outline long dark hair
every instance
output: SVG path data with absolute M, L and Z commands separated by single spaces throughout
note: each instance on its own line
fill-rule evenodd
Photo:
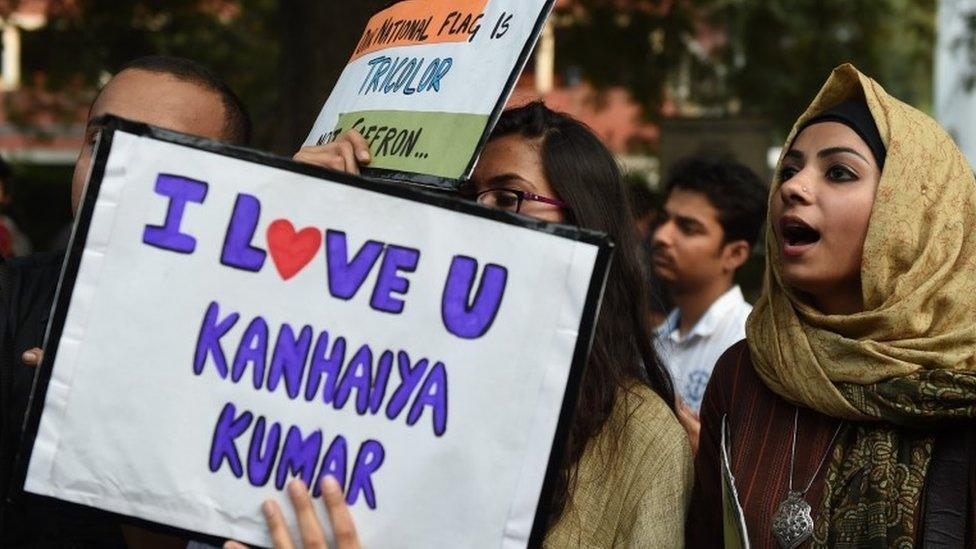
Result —
M 652 332 L 646 316 L 648 291 L 634 220 L 618 166 L 613 156 L 588 127 L 568 115 L 553 111 L 539 101 L 503 112 L 491 138 L 514 135 L 541 140 L 541 155 L 544 173 L 559 198 L 568 205 L 567 222 L 581 227 L 605 232 L 614 239 L 616 246 L 590 355 L 581 385 L 579 400 L 565 449 L 563 464 L 550 505 L 549 526 L 554 525 L 561 516 L 567 502 L 576 467 L 589 441 L 605 427 L 621 390 L 630 390 L 636 384 L 643 384 L 653 389 L 673 411 L 675 403 L 674 390 L 670 376 L 657 357 L 652 346 Z

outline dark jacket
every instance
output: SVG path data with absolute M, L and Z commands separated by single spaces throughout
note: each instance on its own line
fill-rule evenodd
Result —
M 12 498 L 21 489 L 12 482 L 32 385 L 36 370 L 22 363 L 21 354 L 28 349 L 42 346 L 54 299 L 64 256 L 62 252 L 41 254 L 10 260 L 0 268 L 4 271 L 0 277 L 0 495 L 0 547 L 124 547 L 119 527 L 76 508 L 67 508 L 49 500 Z

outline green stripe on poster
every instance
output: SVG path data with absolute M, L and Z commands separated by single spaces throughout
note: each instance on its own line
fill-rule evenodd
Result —
M 340 115 L 338 125 L 334 132 L 326 136 L 323 142 L 333 141 L 340 133 L 354 128 L 363 135 L 369 145 L 373 158 L 369 167 L 399 171 L 425 174 L 454 179 L 460 178 L 471 160 L 488 121 L 488 115 L 462 113 L 399 111 L 360 111 Z

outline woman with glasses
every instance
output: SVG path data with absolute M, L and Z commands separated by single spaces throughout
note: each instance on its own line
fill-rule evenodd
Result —
M 571 224 L 608 233 L 617 244 L 569 441 L 564 449 L 566 463 L 550 506 L 550 528 L 545 541 L 547 547 L 683 547 L 682 526 L 691 486 L 691 450 L 674 412 L 674 396 L 671 379 L 651 348 L 651 331 L 645 314 L 648 291 L 640 258 L 640 250 L 627 195 L 614 157 L 592 132 L 579 121 L 536 102 L 503 113 L 464 192 L 482 204 L 554 222 Z
M 608 233 L 617 244 L 575 416 L 564 451 L 564 465 L 549 508 L 549 527 L 545 547 L 682 547 L 684 543 L 683 526 L 692 483 L 692 455 L 688 440 L 674 413 L 674 394 L 670 377 L 654 353 L 645 310 L 648 296 L 634 223 L 619 169 L 611 153 L 585 125 L 538 102 L 504 112 L 483 152 L 471 179 L 462 190 L 462 195 L 483 205 L 549 221 L 571 224 Z M 350 132 L 328 145 L 303 148 L 295 159 L 354 173 L 370 160 L 368 148 L 360 135 Z

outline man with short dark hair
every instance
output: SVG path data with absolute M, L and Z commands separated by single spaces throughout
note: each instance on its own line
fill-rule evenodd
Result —
M 76 211 L 87 178 L 96 137 L 100 129 L 100 116 L 109 114 L 202 137 L 238 144 L 248 144 L 251 136 L 251 122 L 246 110 L 240 100 L 227 85 L 218 79 L 206 68 L 190 60 L 161 56 L 151 56 L 137 59 L 127 64 L 104 86 L 90 108 L 84 144 L 76 163 L 72 183 L 72 213 Z
M 656 344 L 658 352 L 674 378 L 676 391 L 680 397 L 679 418 L 689 432 L 693 447 L 697 446 L 697 415 L 706 386 L 716 361 L 727 348 L 744 337 L 745 320 L 752 309 L 733 280 L 735 273 L 750 257 L 766 215 L 766 188 L 756 174 L 743 165 L 724 160 L 694 157 L 680 162 L 671 169 L 666 185 L 667 197 L 662 220 L 653 235 L 653 264 L 655 273 L 667 286 L 675 307 L 657 331 Z
M 65 252 L 31 256 L 11 261 L 0 270 L 0 413 L 0 529 L 0 547 L 69 546 L 125 547 L 119 524 L 95 521 L 89 516 L 34 501 L 21 504 L 7 502 L 7 495 L 18 487 L 11 486 L 15 458 L 36 368 L 42 357 L 41 348 Z M 205 68 L 189 60 L 157 56 L 137 59 L 124 67 L 101 89 L 90 110 L 84 144 L 75 167 L 71 191 L 72 213 L 76 212 L 87 180 L 101 115 L 109 114 L 197 136 L 246 145 L 251 133 L 249 118 L 242 104 L 229 88 Z

